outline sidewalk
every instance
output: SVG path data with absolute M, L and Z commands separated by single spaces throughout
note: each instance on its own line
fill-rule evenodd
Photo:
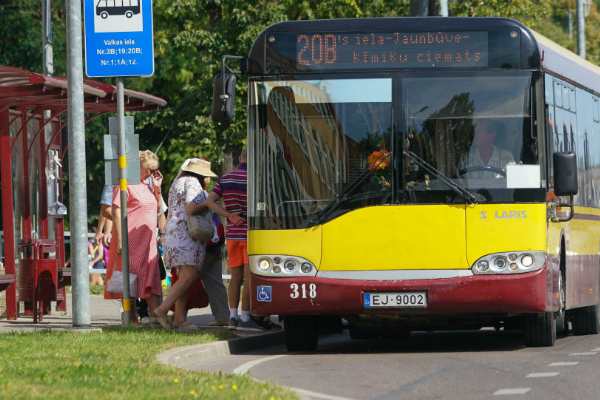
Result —
M 49 330 L 54 331 L 73 330 L 72 323 L 72 317 L 71 294 L 67 295 L 67 313 L 53 311 L 50 315 L 45 315 L 42 322 L 34 325 L 32 317 L 21 317 L 15 321 L 8 321 L 5 319 L 0 319 L 0 333 L 19 332 L 46 331 Z M 119 300 L 105 300 L 102 296 L 96 295 L 90 295 L 90 303 L 92 324 L 92 328 L 99 329 L 112 326 L 117 326 L 121 324 L 121 314 L 120 310 L 121 304 Z M 202 309 L 192 309 L 189 313 L 189 319 L 194 324 L 203 327 L 208 325 L 213 319 L 210 309 L 211 308 L 207 307 Z

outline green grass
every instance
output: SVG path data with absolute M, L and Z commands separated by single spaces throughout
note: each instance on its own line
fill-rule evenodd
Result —
M 182 334 L 160 330 L 140 329 L 114 329 L 99 333 L 78 334 L 74 333 L 20 333 L 0 335 L 0 399 L 91 399 L 95 400 L 116 399 L 280 399 L 296 399 L 296 395 L 283 388 L 257 382 L 245 376 L 191 372 L 161 365 L 154 359 L 159 352 L 174 347 L 204 343 L 228 337 L 228 332 Z

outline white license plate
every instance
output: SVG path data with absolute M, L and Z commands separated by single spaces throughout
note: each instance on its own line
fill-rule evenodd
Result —
M 427 308 L 427 297 L 426 292 L 381 292 L 377 293 L 371 292 L 367 292 L 363 294 L 363 304 L 365 308 L 384 308 L 388 307 L 401 308 Z

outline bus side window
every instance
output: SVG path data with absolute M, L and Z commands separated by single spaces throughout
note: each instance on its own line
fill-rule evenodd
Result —
M 563 104 L 563 108 L 567 110 L 570 110 L 572 106 L 570 102 L 570 91 L 568 87 L 566 86 L 562 86 L 563 91 L 562 96 Z
M 555 103 L 557 107 L 562 107 L 562 93 L 561 84 L 557 81 L 555 79 L 554 84 L 554 91 Z

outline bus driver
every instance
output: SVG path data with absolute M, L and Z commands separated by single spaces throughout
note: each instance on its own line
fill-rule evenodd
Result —
M 462 159 L 459 168 L 459 176 L 469 178 L 482 179 L 495 177 L 500 178 L 506 176 L 506 165 L 510 163 L 514 163 L 514 158 L 510 152 L 495 146 L 496 136 L 497 132 L 502 134 L 504 130 L 504 126 L 502 122 L 496 120 L 486 119 L 480 119 L 475 123 L 474 136 L 469 152 L 466 157 Z

